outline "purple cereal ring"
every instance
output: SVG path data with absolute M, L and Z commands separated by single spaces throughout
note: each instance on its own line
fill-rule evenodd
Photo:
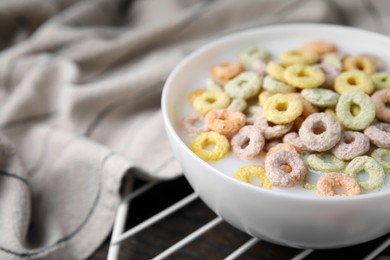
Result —
M 388 123 L 390 123 L 390 108 L 386 104 L 390 104 L 390 89 L 383 89 L 385 90 L 376 91 L 371 97 L 372 100 L 375 106 L 376 114 L 377 118 Z
M 187 116 L 182 120 L 182 128 L 187 134 L 192 135 L 197 135 L 201 133 L 206 132 L 210 130 L 207 124 L 205 123 L 204 116 L 198 112 L 195 111 Z
M 336 77 L 340 74 L 340 70 L 334 66 L 333 66 L 329 64 L 317 64 L 313 66 L 319 68 L 323 71 L 326 79 L 322 86 L 325 88 L 333 88 L 334 81 Z
M 297 148 L 300 151 L 310 151 L 310 149 L 303 143 L 301 138 L 299 137 L 298 133 L 294 132 L 293 132 L 286 134 L 283 138 L 283 142 L 286 143 L 290 144 Z
M 250 160 L 257 156 L 260 153 L 264 146 L 265 141 L 260 131 L 250 124 L 241 128 L 238 133 L 234 135 L 231 141 L 232 150 L 237 157 L 244 160 Z
M 255 59 L 251 64 L 251 70 L 258 73 L 258 74 L 262 76 L 266 76 L 268 74 L 266 69 L 267 67 L 267 62 L 264 62 L 266 61 L 259 59 Z
M 299 154 L 293 151 L 280 150 L 267 156 L 265 162 L 265 166 L 266 174 L 269 180 L 273 186 L 278 187 L 292 187 L 297 185 L 302 182 L 306 174 L 307 170 L 304 163 L 303 159 L 299 155 Z M 291 169 L 291 171 L 287 172 L 284 170 Z M 287 164 L 290 167 L 286 167 Z
M 341 126 L 334 117 L 325 113 L 315 113 L 306 118 L 299 130 L 299 135 L 305 145 L 311 150 L 320 152 L 329 150 L 335 146 L 339 142 L 341 135 Z
M 259 129 L 262 133 L 265 139 L 274 139 L 282 136 L 286 133 L 292 128 L 293 124 L 293 122 L 285 124 L 282 124 L 270 125 L 265 117 L 262 114 L 257 116 L 254 120 L 254 126 Z
M 350 160 L 358 156 L 365 154 L 370 148 L 370 141 L 368 137 L 364 134 L 359 132 L 353 131 L 347 131 L 342 134 L 339 143 L 330 151 L 339 159 L 344 160 Z
M 390 148 L 390 124 L 388 123 L 377 123 L 370 126 L 364 130 L 364 134 L 367 135 L 371 142 L 377 146 L 381 148 Z

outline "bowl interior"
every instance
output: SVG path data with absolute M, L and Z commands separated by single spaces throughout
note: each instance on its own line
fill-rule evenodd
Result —
M 343 26 L 312 24 L 290 24 L 284 25 L 272 26 L 244 31 L 221 38 L 195 51 L 181 62 L 170 75 L 165 85 L 162 100 L 163 113 L 167 130 L 173 134 L 174 142 L 179 142 L 185 151 L 199 163 L 208 164 L 199 158 L 189 150 L 186 144 L 191 138 L 182 133 L 180 129 L 180 120 L 194 110 L 187 103 L 187 96 L 192 90 L 203 87 L 212 67 L 220 63 L 230 61 L 237 61 L 239 52 L 250 47 L 262 47 L 270 51 L 275 59 L 282 51 L 299 48 L 309 41 L 322 39 L 336 43 L 340 51 L 352 55 L 366 53 L 377 55 L 386 61 L 390 61 L 390 39 L 383 35 Z M 232 180 L 246 189 L 256 189 L 260 192 L 277 192 L 260 189 L 231 178 L 237 168 L 225 163 L 217 169 L 209 165 L 210 170 Z M 390 195 L 390 182 L 388 179 L 385 186 L 382 190 L 360 196 L 337 199 L 359 199 L 378 196 Z M 299 193 L 289 193 L 289 196 L 310 199 L 326 200 L 335 198 L 309 197 Z M 248 165 L 248 162 L 242 162 L 242 165 Z

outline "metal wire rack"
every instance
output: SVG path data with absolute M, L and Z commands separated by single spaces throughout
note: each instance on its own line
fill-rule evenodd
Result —
M 141 232 L 172 214 L 176 212 L 186 210 L 184 207 L 199 199 L 197 193 L 192 193 L 188 195 L 149 218 L 136 225 L 128 230 L 124 230 L 131 202 L 141 196 L 147 196 L 148 191 L 153 190 L 160 182 L 149 182 L 144 184 L 130 193 L 123 199 L 118 208 L 111 238 L 107 259 L 112 260 L 117 260 L 119 254 L 122 242 L 132 237 Z M 185 246 L 191 243 L 202 235 L 223 222 L 223 219 L 217 216 L 210 221 L 161 252 L 152 259 L 154 260 L 165 259 Z M 390 234 L 374 244 L 370 246 L 369 250 L 364 251 L 361 259 L 366 260 L 377 259 L 386 260 L 390 259 L 390 255 L 385 256 L 383 253 L 387 254 L 390 249 Z M 229 260 L 237 259 L 244 254 L 250 249 L 257 244 L 262 243 L 260 239 L 252 237 L 247 241 L 227 255 L 224 259 Z M 289 259 L 295 260 L 309 259 L 316 250 L 310 249 L 301 250 Z M 132 187 L 126 187 L 128 190 Z M 312 257 L 311 259 L 316 259 Z

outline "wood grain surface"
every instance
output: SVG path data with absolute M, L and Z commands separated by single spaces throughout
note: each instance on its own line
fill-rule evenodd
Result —
M 150 259 L 200 227 L 217 217 L 201 200 L 197 199 L 196 201 L 122 243 L 119 259 L 133 259 L 137 260 Z M 218 225 L 194 241 L 167 258 L 172 260 L 191 259 L 223 259 L 252 237 L 236 229 L 225 222 Z M 159 212 L 192 192 L 191 188 L 183 176 L 173 181 L 161 183 L 132 202 L 126 226 L 128 229 Z M 304 259 L 311 260 L 346 259 L 362 259 L 389 236 L 385 236 L 366 243 L 341 249 L 329 250 L 316 250 Z M 260 241 L 238 259 L 252 259 L 281 260 L 290 259 L 303 250 L 276 245 L 265 241 Z M 109 245 L 109 237 L 104 243 L 89 259 L 106 259 Z M 383 260 L 390 260 L 390 248 L 386 248 L 376 259 Z M 136 181 L 136 187 L 143 185 L 143 181 Z

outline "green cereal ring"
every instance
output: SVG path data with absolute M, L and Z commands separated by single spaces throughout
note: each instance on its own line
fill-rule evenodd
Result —
M 318 171 L 325 172 L 338 172 L 344 170 L 346 166 L 346 162 L 343 161 L 328 153 L 318 153 L 316 154 L 311 154 L 305 158 L 305 163 L 311 168 Z
M 223 135 L 216 132 L 211 131 L 209 132 L 201 133 L 193 139 L 189 147 L 194 153 L 202 159 L 206 161 L 216 161 L 221 159 L 227 155 L 230 149 L 230 145 L 228 139 Z M 211 150 L 207 146 L 213 146 Z
M 385 170 L 390 172 L 390 162 L 389 160 L 385 160 L 385 157 L 389 157 L 390 159 L 390 149 L 381 148 L 377 148 L 371 153 L 371 157 L 375 159 L 379 164 L 381 164 L 384 169 Z
M 206 84 L 206 86 L 205 86 L 208 91 L 212 91 L 223 92 L 224 90 L 222 86 L 214 80 L 212 79 L 207 79 Z
M 311 103 L 318 106 L 323 107 L 331 107 L 336 105 L 338 101 L 339 97 L 339 95 L 333 91 L 328 89 L 317 88 L 315 89 L 303 89 L 301 93 L 302 96 Z
M 228 82 L 225 87 L 225 91 L 230 97 L 237 98 L 241 98 L 245 99 L 249 98 L 258 94 L 261 88 L 263 78 L 257 74 L 258 73 L 247 71 L 249 72 L 244 72 L 240 74 L 236 77 Z
M 285 82 L 284 81 L 284 70 L 286 69 L 286 65 L 282 64 L 281 62 L 271 61 L 267 64 L 267 68 L 266 69 L 268 74 L 270 75 L 277 80 Z
M 334 89 L 340 94 L 341 94 L 347 91 L 354 90 L 358 90 L 363 92 L 367 94 L 371 94 L 374 90 L 374 85 L 372 81 L 366 73 L 362 71 L 356 70 L 349 70 L 351 71 L 346 71 L 342 73 L 338 76 L 336 77 L 334 85 Z
M 283 76 L 286 82 L 291 85 L 298 88 L 314 88 L 318 87 L 324 83 L 326 78 L 322 70 L 318 68 L 312 66 L 300 64 L 296 64 L 288 67 L 284 70 Z
M 230 104 L 230 100 L 229 96 L 225 93 L 224 92 L 212 91 L 206 91 L 194 99 L 193 104 L 194 108 L 199 112 L 204 115 L 205 114 L 212 110 L 212 109 L 225 108 Z
M 269 75 L 265 77 L 263 83 L 263 88 L 272 93 L 289 93 L 294 92 L 297 90 L 295 88 L 289 85 L 275 79 L 271 76 Z
M 261 48 L 251 47 L 253 48 L 249 48 L 241 53 L 240 52 L 239 58 L 241 62 L 245 65 L 249 65 L 255 60 L 261 59 L 262 60 L 267 61 L 271 59 L 271 55 L 270 54 L 267 50 Z
M 341 71 L 343 70 L 343 64 L 340 58 L 337 54 L 331 53 L 330 54 L 326 54 L 322 56 L 322 60 L 321 64 L 331 65 L 335 67 Z
M 307 65 L 313 64 L 317 62 L 319 58 L 318 54 L 312 51 L 306 50 L 300 49 L 302 50 L 291 50 L 283 52 L 282 51 L 281 58 L 280 56 L 282 62 L 286 64 L 309 64 Z
M 355 158 L 350 162 L 346 168 L 345 173 L 350 176 L 357 180 L 361 188 L 369 191 L 378 189 L 384 185 L 385 177 L 385 173 L 383 167 L 374 159 L 368 156 L 360 156 Z M 360 181 L 358 178 L 359 173 L 364 171 L 368 174 L 368 178 L 364 181 Z
M 301 115 L 303 108 L 302 101 L 298 97 L 288 94 L 275 94 L 267 99 L 264 105 L 264 109 L 263 114 L 266 119 L 276 124 L 286 124 L 294 121 L 297 117 Z
M 390 73 L 382 72 L 378 72 L 380 73 L 375 73 L 375 74 L 371 76 L 371 78 L 374 84 L 376 89 L 379 90 L 386 89 L 390 88 Z
M 339 120 L 341 124 L 345 127 L 349 129 L 356 130 L 362 130 L 368 127 L 372 123 L 375 118 L 376 113 L 375 110 L 375 106 L 370 97 L 366 94 L 360 91 L 354 90 L 342 93 L 337 104 L 336 109 L 336 113 Z M 361 110 L 355 117 L 352 113 L 352 107 L 354 104 L 360 107 Z
M 229 110 L 243 112 L 247 107 L 247 102 L 243 99 L 235 98 L 237 99 L 233 99 L 231 103 L 227 108 Z

